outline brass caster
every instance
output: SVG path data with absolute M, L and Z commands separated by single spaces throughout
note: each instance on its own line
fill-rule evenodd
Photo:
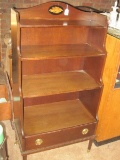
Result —
M 87 152 L 88 153 L 91 151 L 88 149 Z

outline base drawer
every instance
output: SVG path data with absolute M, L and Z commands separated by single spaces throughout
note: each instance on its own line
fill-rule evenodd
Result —
M 93 124 L 78 126 L 71 128 L 64 129 L 52 132 L 45 133 L 37 135 L 36 135 L 25 137 L 25 150 L 28 150 L 42 148 L 40 149 L 44 148 L 44 150 L 48 148 L 48 147 L 55 148 L 52 146 L 56 145 L 55 146 L 59 145 L 58 146 L 62 144 L 68 144 L 72 142 L 70 141 L 77 141 L 77 140 L 79 141 L 83 139 L 83 140 L 88 138 L 87 137 L 93 136 L 95 132 L 95 129 L 96 123 L 93 123 Z

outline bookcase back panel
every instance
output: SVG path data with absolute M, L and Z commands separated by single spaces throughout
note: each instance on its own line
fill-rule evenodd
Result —
M 72 71 L 79 70 L 83 70 L 89 74 L 91 76 L 97 81 L 99 82 L 100 81 L 103 70 L 102 65 L 106 62 L 104 61 L 105 57 L 103 54 L 103 56 L 93 57 L 83 57 L 65 58 L 50 59 L 36 60 L 28 60 L 22 61 L 22 74 L 25 75 L 41 74 L 42 73 L 59 72 Z
M 58 72 L 68 71 L 81 70 L 83 69 L 84 59 L 85 58 L 75 57 L 73 58 L 63 58 L 51 59 L 35 60 L 27 60 L 22 62 L 22 74 L 25 75 L 39 74 L 43 73 Z
M 24 98 L 24 107 L 35 105 L 43 104 L 57 102 L 63 101 L 70 100 L 78 99 L 79 97 L 79 92 L 72 92 L 70 93 L 64 93 L 60 94 L 48 95 L 49 96 L 45 95 L 47 96 L 34 97 L 30 98 L 32 97 L 28 98 Z
M 64 44 L 73 44 L 86 43 L 87 41 L 87 37 L 88 27 L 74 27 L 70 26 L 68 27 L 64 26 L 66 27 L 49 27 L 31 28 L 21 28 L 21 45 L 47 45 Z
M 74 19 L 85 20 L 83 19 L 89 20 L 91 17 L 91 15 L 86 12 L 86 13 L 83 12 L 70 5 L 65 3 L 66 2 L 62 2 L 56 1 L 58 2 L 53 1 L 51 2 L 46 3 L 36 6 L 26 9 L 17 9 L 17 12 L 18 10 L 21 16 L 19 17 L 22 19 L 34 19 L 36 16 L 36 18 L 45 19 L 64 19 L 62 18 L 67 19 Z M 69 8 L 69 15 L 64 15 L 64 12 L 67 7 Z M 56 12 L 57 13 L 52 12 L 50 12 L 50 9 L 54 10 L 54 5 L 57 8 L 55 12 Z M 61 12 L 58 11 L 58 14 L 57 11 L 58 10 L 61 10 Z M 95 19 L 97 19 L 96 16 Z
M 88 90 L 84 91 L 76 92 L 67 93 L 59 94 L 44 96 L 29 98 L 24 98 L 24 107 L 29 107 L 29 106 L 45 104 L 57 102 L 60 102 L 70 100 L 75 100 L 79 99 L 89 111 L 96 119 L 96 115 L 100 100 L 99 101 L 99 96 L 100 96 L 102 92 L 102 88 L 96 88 L 98 89 Z

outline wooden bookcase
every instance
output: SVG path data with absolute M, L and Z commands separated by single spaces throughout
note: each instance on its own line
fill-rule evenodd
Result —
M 86 140 L 89 140 L 88 148 L 90 151 L 92 141 L 95 137 L 95 130 L 97 123 L 97 112 L 102 91 L 103 85 L 101 77 L 106 56 L 105 44 L 107 29 L 107 20 L 105 16 L 94 13 L 83 12 L 68 4 L 63 2 L 48 2 L 37 6 L 26 9 L 12 9 L 11 14 L 12 44 L 12 77 L 13 99 L 14 99 L 13 108 L 14 113 L 13 120 L 15 126 L 16 134 L 20 144 L 23 157 L 23 159 L 27 159 L 27 154 L 58 147 Z M 67 7 L 69 11 L 68 15 L 65 15 Z

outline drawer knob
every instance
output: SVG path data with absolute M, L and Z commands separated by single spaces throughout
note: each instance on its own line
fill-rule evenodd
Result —
M 36 139 L 35 144 L 36 145 L 41 145 L 43 142 L 43 140 L 41 139 Z
M 84 128 L 82 131 L 83 136 L 84 135 L 88 133 L 89 132 L 88 128 Z

